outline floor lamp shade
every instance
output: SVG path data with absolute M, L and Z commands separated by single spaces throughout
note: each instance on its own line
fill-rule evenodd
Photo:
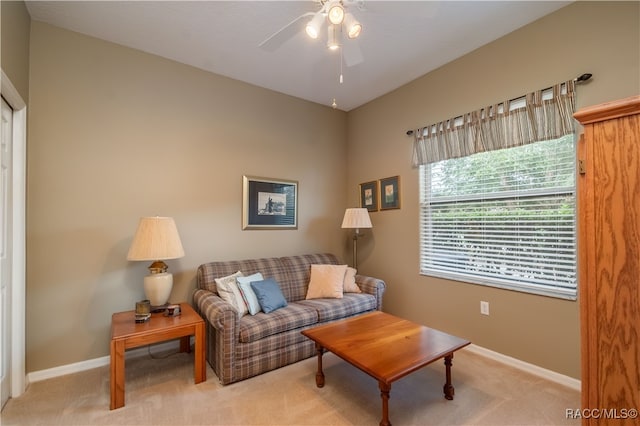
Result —
M 346 209 L 342 224 L 342 228 L 353 228 L 357 229 L 362 228 L 372 228 L 372 224 L 369 216 L 367 208 L 349 208 Z
M 161 306 L 167 303 L 171 293 L 173 282 L 173 275 L 167 271 L 168 267 L 162 260 L 182 258 L 185 254 L 174 219 L 169 217 L 144 217 L 140 220 L 127 256 L 128 261 L 153 261 L 149 267 L 150 274 L 144 278 L 144 287 L 146 296 L 152 306 Z
M 353 236 L 353 267 L 357 269 L 357 240 L 360 236 L 360 228 L 372 228 L 372 224 L 368 212 L 367 208 L 350 208 L 346 209 L 341 228 L 355 229 L 355 232 Z

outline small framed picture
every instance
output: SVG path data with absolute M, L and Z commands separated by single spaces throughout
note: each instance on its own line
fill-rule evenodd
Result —
M 360 189 L 360 208 L 366 208 L 370 212 L 374 212 L 378 211 L 378 181 L 372 181 L 370 182 L 366 182 L 359 185 Z
M 242 229 L 297 229 L 297 216 L 298 182 L 288 180 L 243 176 L 243 198 Z
M 400 208 L 401 199 L 400 194 L 400 176 L 394 176 L 384 179 L 380 179 L 380 210 L 396 209 Z

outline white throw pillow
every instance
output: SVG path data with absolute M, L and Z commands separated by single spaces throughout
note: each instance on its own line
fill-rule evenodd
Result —
M 310 278 L 306 299 L 327 298 L 342 298 L 344 289 L 344 280 L 347 268 L 347 265 L 338 265 L 312 264 Z
M 236 279 L 243 276 L 242 271 L 238 271 L 231 275 L 215 279 L 218 293 L 222 299 L 234 306 L 238 312 L 240 318 L 248 313 L 248 309 L 241 294 L 237 284 Z
M 254 315 L 262 310 L 257 297 L 252 287 L 251 286 L 251 282 L 260 281 L 264 280 L 264 279 L 261 273 L 256 273 L 249 276 L 237 277 L 236 279 L 239 289 L 246 304 L 247 305 L 249 314 Z
M 349 293 L 361 293 L 361 290 L 355 281 L 355 277 L 357 270 L 351 267 L 347 267 L 344 279 L 344 292 Z

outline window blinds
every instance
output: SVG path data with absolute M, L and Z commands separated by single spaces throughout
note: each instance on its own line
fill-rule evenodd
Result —
M 421 166 L 421 224 L 421 273 L 441 277 L 558 297 L 574 299 L 576 295 L 575 176 L 575 155 L 574 134 L 561 138 L 498 151 L 487 152 Z

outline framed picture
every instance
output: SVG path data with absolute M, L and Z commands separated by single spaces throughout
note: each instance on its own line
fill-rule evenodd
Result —
M 400 209 L 400 176 L 394 176 L 384 179 L 380 179 L 380 210 L 395 209 Z
M 288 180 L 243 176 L 243 196 L 242 229 L 297 229 L 297 216 L 298 182 Z
M 370 212 L 374 212 L 378 211 L 378 181 L 371 181 L 359 185 L 360 191 L 360 207 L 365 208 Z

